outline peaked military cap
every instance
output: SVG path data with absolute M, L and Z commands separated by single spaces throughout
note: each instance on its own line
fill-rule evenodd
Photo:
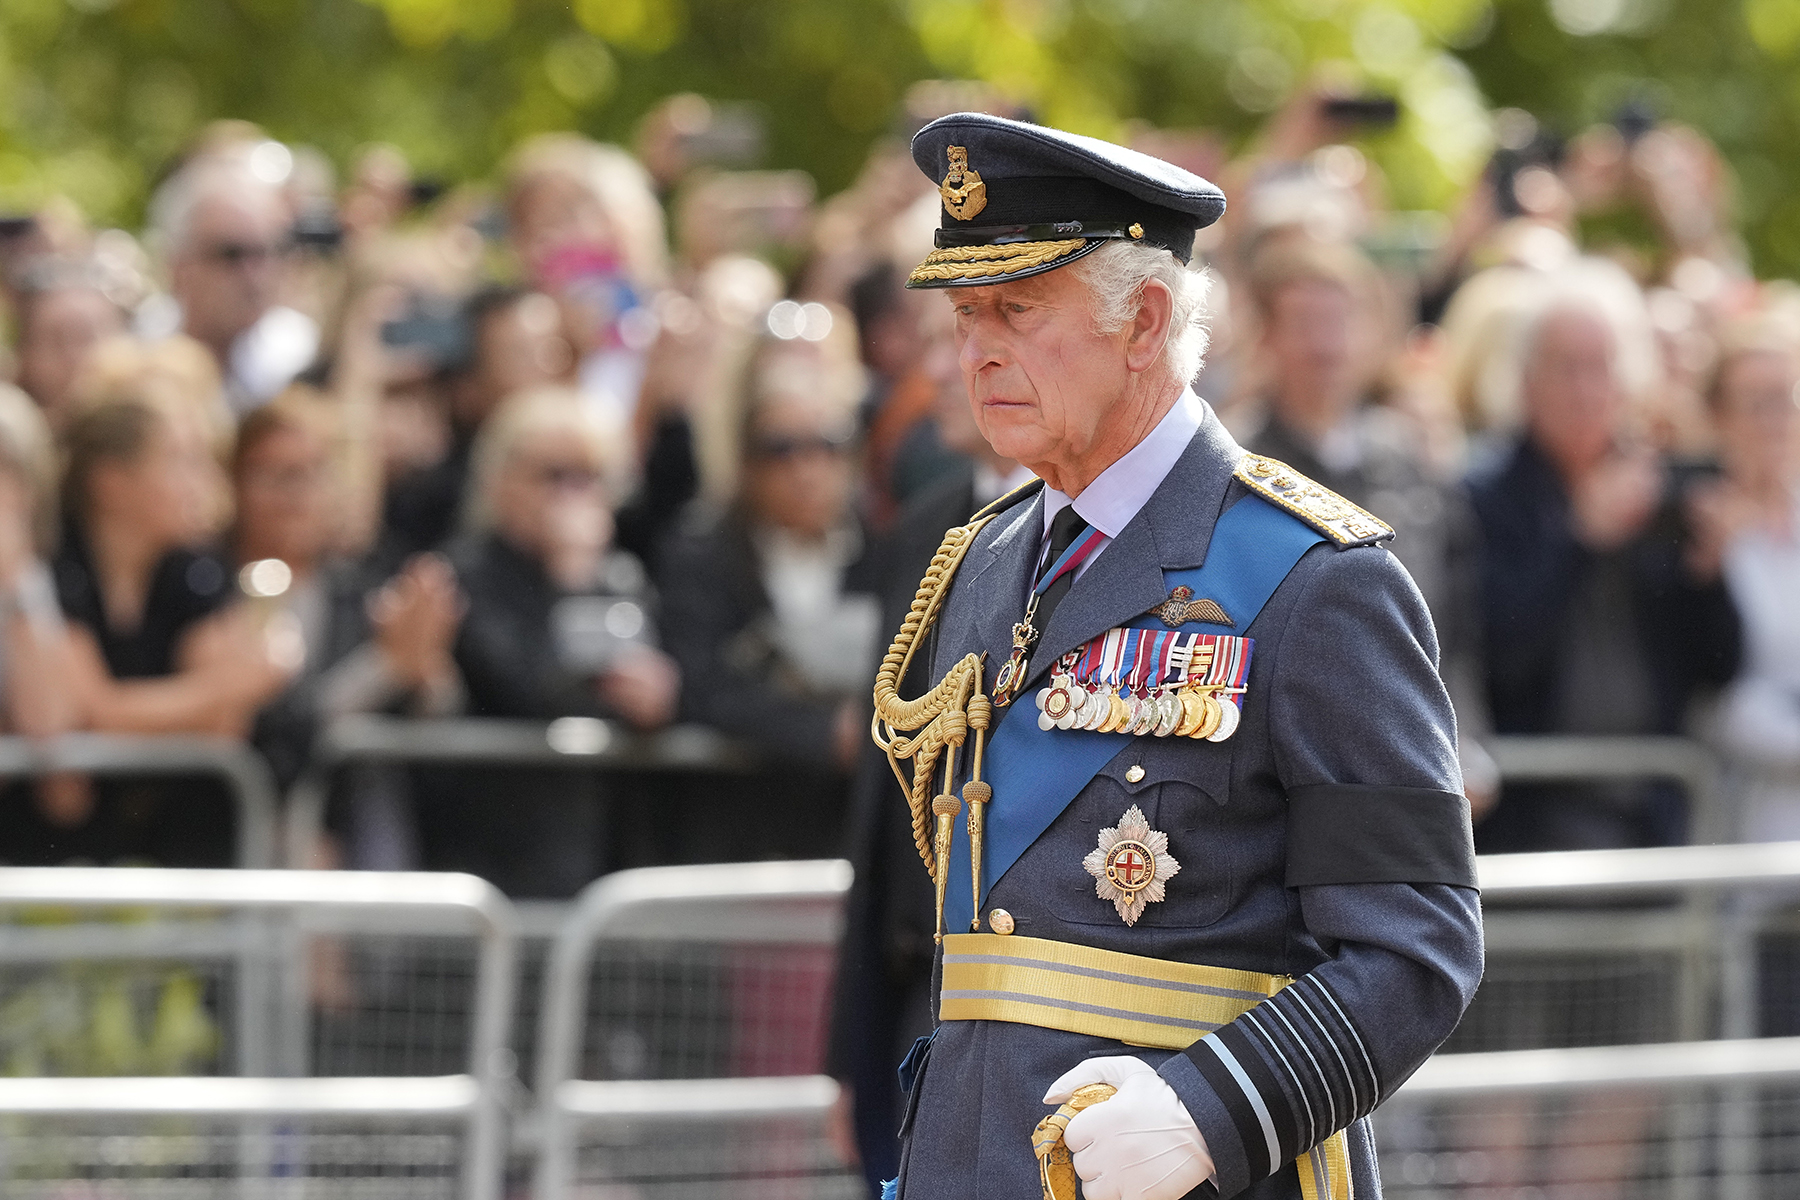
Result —
M 908 277 L 909 288 L 937 288 L 991 284 L 1040 274 L 1068 264 L 1112 240 L 1134 240 L 1167 249 L 1184 263 L 1191 257 L 1194 232 L 1218 219 L 1226 207 L 1223 193 L 1208 180 L 1152 156 L 1081 135 L 979 113 L 956 113 L 931 122 L 916 134 L 910 146 L 917 166 L 940 185 L 943 212 L 933 251 Z

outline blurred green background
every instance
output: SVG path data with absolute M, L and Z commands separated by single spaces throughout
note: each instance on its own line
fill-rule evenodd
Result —
M 99 220 L 134 223 L 160 167 L 202 121 L 227 115 L 255 120 L 281 139 L 317 145 L 342 166 L 356 145 L 378 140 L 397 143 L 422 171 L 454 181 L 484 176 L 524 134 L 563 127 L 624 141 L 651 104 L 677 90 L 757 102 L 768 124 L 766 166 L 806 168 L 827 194 L 852 179 L 872 138 L 893 129 L 903 91 L 919 78 L 977 77 L 1051 124 L 1107 136 L 1132 117 L 1171 127 L 1213 127 L 1239 144 L 1320 61 L 1351 62 L 1365 87 L 1401 97 L 1401 124 L 1367 140 L 1399 208 L 1447 208 L 1491 152 L 1488 106 L 1521 106 L 1568 135 L 1639 97 L 1663 118 L 1693 123 L 1719 143 L 1737 173 L 1739 219 L 1759 275 L 1800 274 L 1800 0 L 572 0 L 5 0 L 0 5 L 0 207 L 13 212 L 62 192 Z

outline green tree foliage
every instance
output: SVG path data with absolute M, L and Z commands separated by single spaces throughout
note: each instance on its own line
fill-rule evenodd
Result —
M 1400 207 L 1446 207 L 1479 169 L 1489 149 L 1484 103 L 1520 105 L 1570 133 L 1635 95 L 1717 139 L 1738 172 L 1747 237 L 1764 273 L 1800 273 L 1800 162 L 1784 152 L 1800 132 L 1800 4 L 1793 0 L 297 0 L 6 0 L 0 7 L 0 203 L 16 208 L 64 192 L 103 220 L 134 220 L 161 164 L 203 120 L 230 115 L 257 121 L 280 138 L 317 145 L 340 162 L 361 142 L 398 143 L 422 170 L 456 179 L 485 175 L 524 134 L 563 127 L 623 140 L 653 103 L 676 90 L 758 102 L 769 120 L 768 165 L 807 168 L 828 193 L 852 178 L 871 139 L 890 128 L 907 85 L 928 77 L 978 77 L 1057 125 L 1107 135 L 1131 117 L 1177 127 L 1211 126 L 1241 140 L 1323 61 L 1349 63 L 1367 87 L 1401 97 L 1401 125 L 1367 141 Z

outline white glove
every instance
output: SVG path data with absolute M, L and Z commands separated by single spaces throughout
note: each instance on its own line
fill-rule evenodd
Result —
M 1064 1104 L 1076 1089 L 1091 1083 L 1106 1083 L 1118 1088 L 1115 1095 L 1078 1113 L 1069 1122 L 1064 1137 L 1087 1200 L 1177 1200 L 1214 1175 L 1214 1164 L 1204 1139 L 1178 1096 L 1153 1068 L 1134 1056 L 1088 1058 L 1054 1082 L 1043 1099 L 1046 1104 Z

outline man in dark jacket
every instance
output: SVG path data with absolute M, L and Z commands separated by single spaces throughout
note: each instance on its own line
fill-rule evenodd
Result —
M 1679 490 L 1659 455 L 1631 439 L 1628 396 L 1621 382 L 1619 334 L 1592 297 L 1573 291 L 1546 304 L 1526 335 L 1521 390 L 1527 429 L 1499 463 L 1471 480 L 1471 495 L 1483 534 L 1482 585 L 1492 714 L 1499 733 L 1650 734 L 1680 732 L 1690 702 L 1702 687 L 1723 685 L 1735 672 L 1739 651 L 1738 619 L 1715 568 L 1704 574 L 1687 553 Z M 1686 837 L 1684 806 L 1668 788 L 1635 785 L 1511 787 L 1476 836 L 1484 852 L 1674 844 Z

